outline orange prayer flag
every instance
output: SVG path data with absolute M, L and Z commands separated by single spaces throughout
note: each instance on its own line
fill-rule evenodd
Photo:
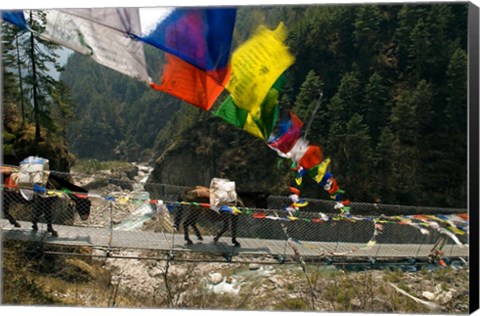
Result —
M 171 54 L 166 54 L 166 64 L 162 75 L 161 84 L 152 83 L 151 87 L 156 90 L 162 91 L 185 101 L 193 105 L 208 111 L 220 94 L 224 89 L 224 85 L 228 82 L 231 68 L 227 68 L 219 70 L 205 71 L 194 66 Z M 218 84 L 214 78 L 222 77 L 218 72 L 223 72 L 225 78 L 222 85 Z

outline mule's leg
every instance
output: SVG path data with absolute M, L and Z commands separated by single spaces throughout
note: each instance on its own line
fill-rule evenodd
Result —
M 10 223 L 16 227 L 21 227 L 21 226 L 16 220 L 9 212 L 9 210 L 11 203 L 11 199 L 13 196 L 12 194 L 8 194 L 4 191 L 3 199 L 3 203 L 2 207 L 3 213 L 5 217 Z
M 191 210 L 189 210 L 189 213 L 186 219 L 184 220 L 183 225 L 184 235 L 184 239 L 187 243 L 187 245 L 191 245 L 194 243 L 190 240 L 189 235 L 188 228 L 191 224 Z
M 52 209 L 53 203 L 56 198 L 55 197 L 52 197 L 43 199 L 44 201 L 44 212 L 45 218 L 47 222 L 47 231 L 51 233 L 53 237 L 58 237 L 58 232 L 54 230 L 52 225 L 53 219 L 53 213 Z
M 181 223 L 183 212 L 183 207 L 180 205 L 181 206 L 177 207 L 177 210 L 175 214 L 174 221 L 174 229 L 177 230 L 179 229 Z
M 202 241 L 203 239 L 203 238 L 196 224 L 197 223 L 200 212 L 200 210 L 194 210 L 192 216 L 191 227 L 193 228 L 196 235 L 198 239 L 198 240 Z
M 11 224 L 15 227 L 21 227 L 21 226 L 16 220 L 8 211 L 8 209 L 4 209 L 4 215 L 5 217 L 10 223 Z
M 34 196 L 32 203 L 33 212 L 32 221 L 32 228 L 35 232 L 36 231 L 38 230 L 38 226 L 37 224 L 39 219 L 42 214 L 43 209 L 42 202 L 42 198 L 38 197 L 39 196 Z
M 232 238 L 232 242 L 235 247 L 241 247 L 240 243 L 236 240 L 237 227 L 238 221 L 238 215 L 232 215 L 234 214 L 230 215 L 231 221 L 231 228 Z
M 229 224 L 228 220 L 228 216 L 227 214 L 223 214 L 221 215 L 224 223 L 222 230 L 214 237 L 214 243 L 217 243 L 221 236 L 227 231 Z

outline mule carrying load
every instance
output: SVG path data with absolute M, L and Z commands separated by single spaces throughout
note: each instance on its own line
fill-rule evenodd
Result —
M 236 234 L 238 218 L 237 214 L 230 212 L 231 213 L 221 211 L 222 206 L 235 206 L 237 205 L 244 206 L 242 201 L 239 198 L 235 190 L 235 183 L 227 179 L 213 178 L 210 184 L 210 188 L 199 186 L 188 189 L 180 195 L 178 200 L 181 202 L 192 202 L 209 204 L 212 211 L 207 210 L 210 214 L 206 217 L 210 219 L 214 217 L 220 217 L 223 222 L 223 226 L 220 232 L 218 232 L 214 238 L 214 243 L 218 242 L 219 239 L 227 230 L 230 223 L 231 229 L 232 244 L 237 247 L 241 247 L 236 238 Z M 184 238 L 188 245 L 194 244 L 189 237 L 188 227 L 191 226 L 199 240 L 204 240 L 196 224 L 199 216 L 206 208 L 194 208 L 190 207 L 187 217 L 183 221 Z M 183 208 L 181 204 L 174 219 L 174 227 L 178 229 L 183 218 Z
M 42 213 L 47 223 L 47 231 L 54 236 L 58 236 L 52 225 L 54 215 L 52 208 L 54 202 L 61 198 L 68 198 L 67 207 L 75 210 L 79 213 L 81 220 L 86 220 L 89 216 L 91 203 L 88 198 L 81 198 L 75 195 L 75 193 L 87 194 L 88 191 L 71 183 L 67 180 L 49 170 L 49 160 L 44 158 L 31 156 L 21 161 L 18 167 L 14 166 L 2 166 L 1 171 L 4 178 L 4 186 L 2 204 L 2 209 L 6 219 L 17 228 L 21 226 L 14 217 L 10 214 L 10 207 L 14 204 L 21 204 L 29 206 L 33 208 L 33 213 L 31 217 L 32 225 L 32 230 L 38 230 L 38 222 Z M 48 189 L 53 190 L 60 190 L 73 192 L 71 194 L 56 194 L 50 195 Z

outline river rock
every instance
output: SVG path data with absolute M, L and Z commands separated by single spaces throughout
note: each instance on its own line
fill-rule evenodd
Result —
M 252 263 L 250 264 L 249 265 L 249 270 L 255 271 L 253 270 L 259 270 L 261 266 L 259 266 L 261 265 L 256 263 Z
M 269 277 L 269 279 L 268 280 L 274 284 L 279 287 L 283 287 L 287 284 L 286 283 L 284 279 L 283 280 L 281 275 L 276 275 Z
M 430 301 L 433 301 L 435 298 L 435 294 L 429 291 L 423 291 L 422 294 L 422 296 Z
M 213 273 L 209 274 L 208 278 L 209 282 L 215 285 L 221 283 L 223 279 L 223 275 L 221 273 L 215 272 L 217 273 Z

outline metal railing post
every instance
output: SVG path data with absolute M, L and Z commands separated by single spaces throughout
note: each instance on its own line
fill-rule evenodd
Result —
M 113 202 L 110 198 L 109 203 L 110 218 L 109 233 L 109 240 L 107 252 L 107 257 L 110 256 L 112 246 L 113 234 Z

